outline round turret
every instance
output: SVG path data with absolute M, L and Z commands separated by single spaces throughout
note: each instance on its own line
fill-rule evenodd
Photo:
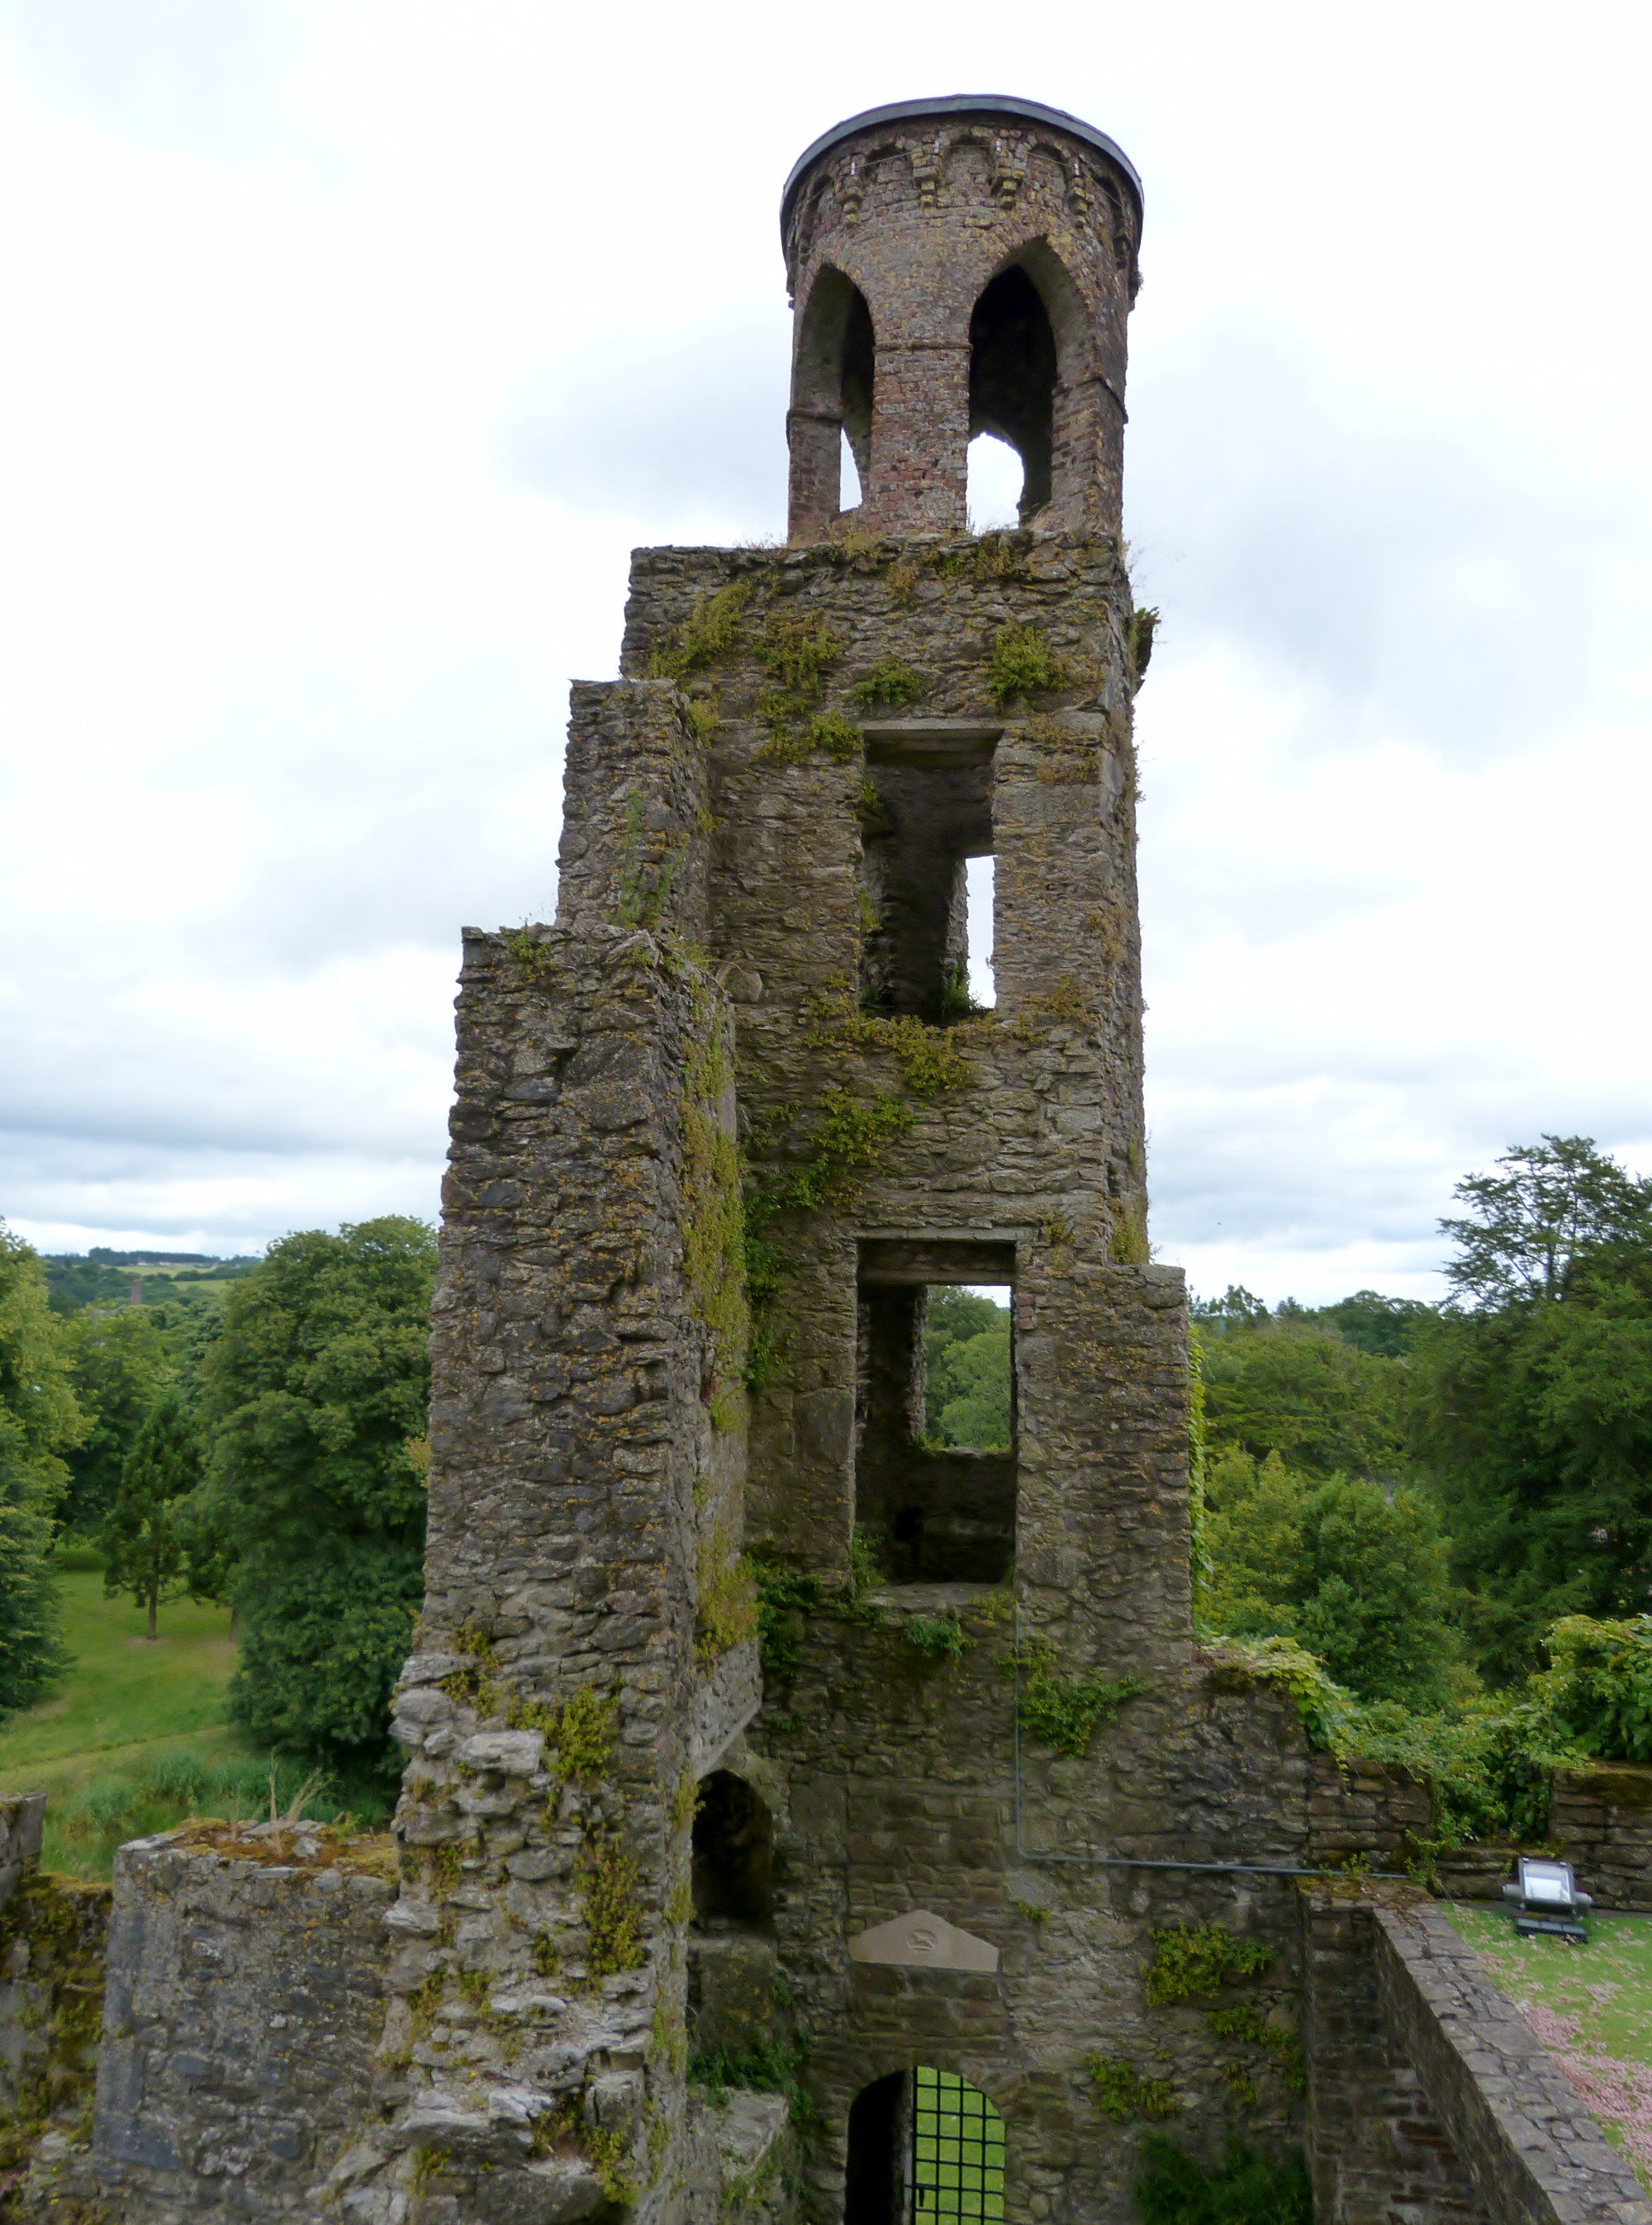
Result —
M 847 434 L 863 493 L 855 521 L 881 536 L 961 531 L 965 527 L 968 443 L 979 432 L 997 435 L 1017 452 L 1025 468 L 1020 519 L 1034 530 L 1105 534 L 1119 528 L 1127 317 L 1136 288 L 1142 193 L 1134 168 L 1110 138 L 1079 119 L 1032 102 L 997 96 L 955 96 L 873 109 L 833 127 L 799 158 L 782 196 L 782 231 L 795 314 L 790 441 L 790 537 L 805 542 L 840 533 L 841 447 Z

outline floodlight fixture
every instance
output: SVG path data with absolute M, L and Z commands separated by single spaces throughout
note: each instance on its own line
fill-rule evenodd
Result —
M 1522 1934 L 1556 1937 L 1582 1944 L 1588 1938 L 1583 1918 L 1592 1905 L 1592 1897 L 1577 1890 L 1571 1864 L 1557 1860 L 1522 1856 L 1517 1860 L 1517 1879 L 1502 1887 L 1503 1899 L 1516 1905 L 1514 1918 L 1515 1930 Z

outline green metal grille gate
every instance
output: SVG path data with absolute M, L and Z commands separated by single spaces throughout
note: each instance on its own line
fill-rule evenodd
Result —
M 1001 2115 L 987 2096 L 957 2076 L 920 2066 L 913 2073 L 912 2117 L 912 2161 L 913 2216 L 918 2225 L 950 2220 L 981 2221 L 981 2225 L 1001 2225 L 1004 2216 L 1004 2127 Z

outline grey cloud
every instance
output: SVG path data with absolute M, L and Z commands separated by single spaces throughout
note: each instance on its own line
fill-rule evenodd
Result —
M 0 0 L 0 32 L 8 34 L 28 73 L 52 94 L 123 136 L 155 143 L 187 145 L 231 162 L 277 136 L 283 95 L 308 29 L 322 12 L 321 0 Z
M 378 1154 L 372 1150 L 327 1151 L 188 1144 L 170 1147 L 129 1138 L 98 1141 L 0 1127 L 0 1217 L 48 1249 L 83 1250 L 99 1242 L 191 1240 L 181 1248 L 251 1252 L 293 1230 L 401 1211 L 433 1220 L 437 1216 L 441 1162 L 436 1151 L 422 1156 Z
M 1377 391 L 1249 325 L 1207 326 L 1141 353 L 1134 371 L 1127 488 L 1141 593 L 1165 609 L 1165 651 L 1204 637 L 1238 642 L 1286 681 L 1307 681 L 1325 690 L 1325 715 L 1309 747 L 1403 736 L 1457 762 L 1484 761 L 1551 735 L 1577 715 L 1603 576 L 1628 543 L 1627 510 L 1580 491 L 1583 474 L 1558 452 L 1564 431 L 1533 427 L 1525 437 L 1472 420 L 1471 399 L 1453 391 Z
M 576 510 L 648 519 L 651 537 L 669 538 L 678 520 L 728 517 L 730 535 L 783 530 L 786 470 L 784 403 L 789 374 L 790 315 L 782 295 L 772 302 L 735 301 L 687 327 L 664 333 L 639 328 L 580 333 L 570 358 L 530 377 L 502 414 L 495 440 L 499 467 L 509 479 Z

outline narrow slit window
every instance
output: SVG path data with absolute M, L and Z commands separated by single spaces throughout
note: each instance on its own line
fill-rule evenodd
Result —
M 968 979 L 970 996 L 975 1005 L 989 1009 L 996 1004 L 994 967 L 994 911 L 995 891 L 995 860 L 991 854 L 966 859 Z

